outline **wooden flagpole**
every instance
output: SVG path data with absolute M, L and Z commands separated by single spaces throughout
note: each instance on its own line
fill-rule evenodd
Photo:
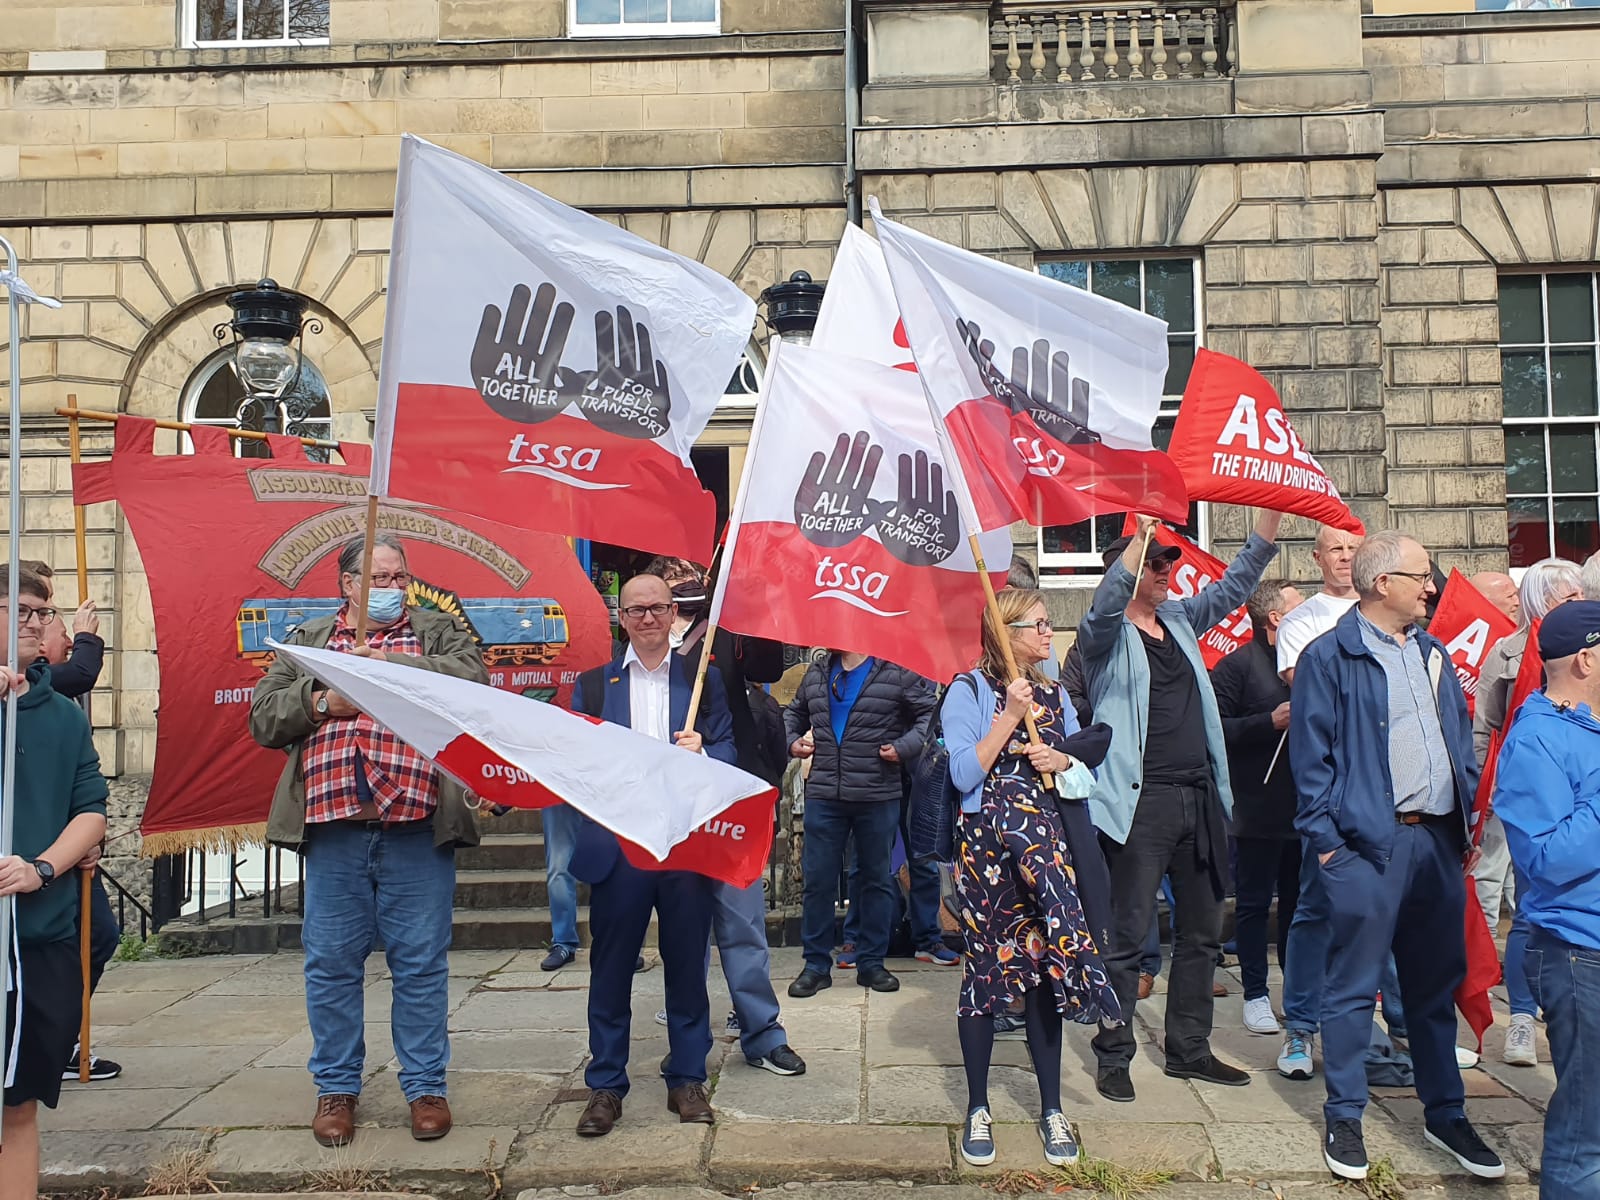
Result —
M 714 618 L 715 610 L 713 603 L 714 596 L 707 596 L 708 619 L 706 629 L 702 639 L 696 672 L 690 696 L 684 732 L 693 732 L 706 677 L 712 657 L 712 643 L 719 626 Z M 726 536 L 715 549 L 711 561 L 707 566 L 707 579 L 715 578 L 715 569 L 722 555 L 726 542 Z
M 379 496 L 369 494 L 366 512 L 364 544 L 359 595 L 359 606 L 355 634 L 356 646 L 365 646 L 368 621 L 367 608 L 370 592 L 375 539 L 379 513 Z
M 977 533 L 971 532 L 967 537 L 986 599 L 986 605 L 998 632 L 1003 657 L 1012 682 L 1022 677 L 1017 665 L 1011 646 L 1009 634 L 1000 614 L 997 597 L 988 570 Z M 1033 745 L 1041 744 L 1031 706 L 1024 717 L 1029 743 Z M 1048 791 L 1054 788 L 1053 772 L 1040 772 L 1041 782 Z
M 123 418 L 123 414 L 93 410 L 59 407 L 55 410 L 56 415 L 68 418 L 69 422 L 73 420 L 115 423 Z M 224 430 L 230 438 L 249 441 L 267 441 L 271 435 L 255 431 L 236 429 Z M 340 442 L 303 436 L 297 439 L 305 446 L 333 450 L 340 450 Z M 156 428 L 187 433 L 195 427 L 189 422 L 157 420 L 152 423 Z
M 79 953 L 82 982 L 81 1016 L 78 1044 L 79 1082 L 90 1082 L 91 1058 L 91 970 L 90 961 L 91 939 L 91 881 L 96 868 L 91 867 L 80 872 L 80 921 Z M 88 599 L 88 572 L 86 556 L 86 522 L 84 505 L 74 503 L 74 520 L 78 594 L 80 605 Z M 75 465 L 82 462 L 79 413 L 76 394 L 68 394 L 66 410 L 68 421 L 70 460 Z
M 1139 562 L 1134 576 L 1133 591 L 1137 594 L 1137 589 L 1143 573 L 1154 528 L 1153 525 L 1146 529 L 1143 539 Z

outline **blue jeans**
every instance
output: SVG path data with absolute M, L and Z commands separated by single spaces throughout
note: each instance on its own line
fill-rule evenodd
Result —
M 552 944 L 577 952 L 579 946 L 577 927 L 577 881 L 569 869 L 583 817 L 581 813 L 565 804 L 556 804 L 540 811 L 544 837 L 549 900 L 552 924 Z
M 844 864 L 846 845 L 853 833 L 861 874 L 860 921 L 857 946 L 857 971 L 883 966 L 895 905 L 890 867 L 894 837 L 899 817 L 899 801 L 842 802 L 808 797 L 804 818 L 803 874 L 805 880 L 802 925 L 806 969 L 822 974 L 832 973 L 837 885 Z
M 894 880 L 895 908 L 891 920 L 891 930 L 897 926 L 902 915 L 908 916 L 913 947 L 919 951 L 943 945 L 943 935 L 939 917 L 941 899 L 939 865 L 932 859 L 908 860 L 909 896 L 904 895 Z M 859 861 L 852 845 L 848 877 L 848 907 L 841 937 L 845 943 L 854 945 L 860 931 L 860 878 Z M 898 832 L 903 846 L 910 842 L 906 822 L 909 811 L 909 800 L 902 800 Z
M 733 1008 L 740 1025 L 741 1048 L 748 1061 L 757 1061 L 788 1041 L 771 979 L 771 961 L 766 929 L 766 901 L 761 879 L 742 890 L 720 881 L 712 884 L 713 909 L 712 930 Z
M 1504 979 L 1510 1010 L 1513 1015 L 1536 1016 L 1538 1011 L 1528 973 L 1525 967 L 1525 955 L 1530 940 L 1531 926 L 1526 917 L 1522 899 L 1525 895 L 1525 878 L 1520 870 L 1515 870 L 1514 875 L 1518 901 L 1512 924 L 1507 936 L 1504 959 Z
M 1285 1030 L 1308 1035 L 1316 1034 L 1321 1026 L 1323 990 L 1326 978 L 1330 934 L 1327 892 L 1316 853 L 1303 844 L 1299 895 L 1291 923 L 1287 945 L 1287 960 L 1283 965 L 1283 1009 Z
M 307 1012 L 314 1045 L 308 1065 L 320 1095 L 360 1094 L 364 1064 L 364 963 L 381 936 L 392 981 L 391 1029 L 395 1051 L 401 1065 L 399 1081 L 408 1103 L 424 1095 L 446 1095 L 445 1072 L 449 1057 L 447 982 L 455 876 L 453 849 L 435 847 L 431 822 L 410 822 L 386 828 L 341 822 L 307 826 L 303 940 Z
M 1575 946 L 1538 927 L 1531 927 L 1524 963 L 1525 974 L 1539 1008 L 1543 1009 L 1557 1084 L 1548 1106 L 1544 1132 L 1540 1187 L 1541 1200 L 1592 1200 L 1600 1194 L 1600 1093 L 1600 951 Z M 1519 901 L 1525 896 L 1519 879 Z

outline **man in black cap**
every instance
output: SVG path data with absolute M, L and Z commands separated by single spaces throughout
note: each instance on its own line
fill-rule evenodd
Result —
M 1547 677 L 1545 689 L 1530 696 L 1516 713 L 1499 759 L 1494 800 L 1520 880 L 1516 903 L 1531 927 L 1524 959 L 1529 985 L 1544 1015 L 1557 1084 L 1548 1106 L 1543 1141 L 1541 1192 L 1546 1195 L 1576 1197 L 1600 1194 L 1600 1142 L 1595 1135 L 1595 1102 L 1600 1083 L 1600 913 L 1600 720 L 1600 601 L 1576 599 L 1553 609 L 1541 623 L 1537 641 Z

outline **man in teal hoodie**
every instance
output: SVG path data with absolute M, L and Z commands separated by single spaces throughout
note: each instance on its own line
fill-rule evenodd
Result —
M 1523 962 L 1533 995 L 1543 1012 L 1558 1084 L 1547 1108 L 1541 1169 L 1542 1200 L 1591 1200 L 1600 1195 L 1600 969 L 1600 719 L 1600 601 L 1576 599 L 1551 611 L 1539 627 L 1538 642 L 1548 681 L 1543 691 L 1533 693 L 1516 712 L 1498 762 L 1494 808 L 1503 822 L 1513 862 L 1527 884 L 1516 897 L 1531 927 Z
M 38 664 L 40 633 L 53 618 L 42 579 L 20 571 L 16 581 L 19 621 L 15 631 L 0 617 L 0 700 L 17 695 L 17 759 L 12 853 L 0 858 L 0 903 L 13 903 L 19 960 L 7 975 L 21 990 L 7 990 L 4 1031 L 6 1065 L 3 1120 L 4 1153 L 0 1155 L 0 1196 L 37 1195 L 39 1157 L 37 1105 L 57 1106 L 64 1064 L 72 1052 L 78 1030 L 82 985 L 77 946 L 77 896 L 70 877 L 73 867 L 104 838 L 107 790 L 86 717 L 78 706 L 53 691 L 48 668 Z M 0 615 L 13 589 L 10 571 L 0 566 Z M 5 709 L 0 709 L 0 732 L 4 727 Z

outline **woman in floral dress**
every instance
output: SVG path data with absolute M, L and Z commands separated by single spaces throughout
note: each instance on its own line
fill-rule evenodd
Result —
M 1092 775 L 1064 751 L 1066 739 L 1079 725 L 1060 688 L 1048 681 L 1038 666 L 1050 656 L 1052 631 L 1040 592 L 1008 588 L 998 595 L 1000 624 L 985 612 L 982 656 L 975 670 L 957 678 L 947 691 L 941 717 L 953 785 L 963 796 L 956 834 L 958 854 L 956 888 L 961 905 L 966 946 L 958 1025 L 968 1086 L 968 1114 L 961 1141 L 963 1157 L 979 1166 L 994 1160 L 987 1084 L 994 1037 L 993 1017 L 1015 1000 L 1023 1001 L 1028 1046 L 1040 1088 L 1042 1113 L 1038 1128 L 1048 1162 L 1060 1166 L 1077 1160 L 1077 1147 L 1061 1109 L 1062 1019 L 1085 1023 L 1120 1021 L 1120 1009 L 1084 915 L 1057 792 L 1044 790 L 1040 773 L 1054 775 L 1071 819 L 1089 821 L 1083 803 Z M 1009 683 L 1001 638 L 1007 639 L 1022 677 Z M 1023 718 L 1031 709 L 1041 744 L 1030 746 Z M 1088 880 L 1104 879 L 1103 864 L 1085 864 Z

